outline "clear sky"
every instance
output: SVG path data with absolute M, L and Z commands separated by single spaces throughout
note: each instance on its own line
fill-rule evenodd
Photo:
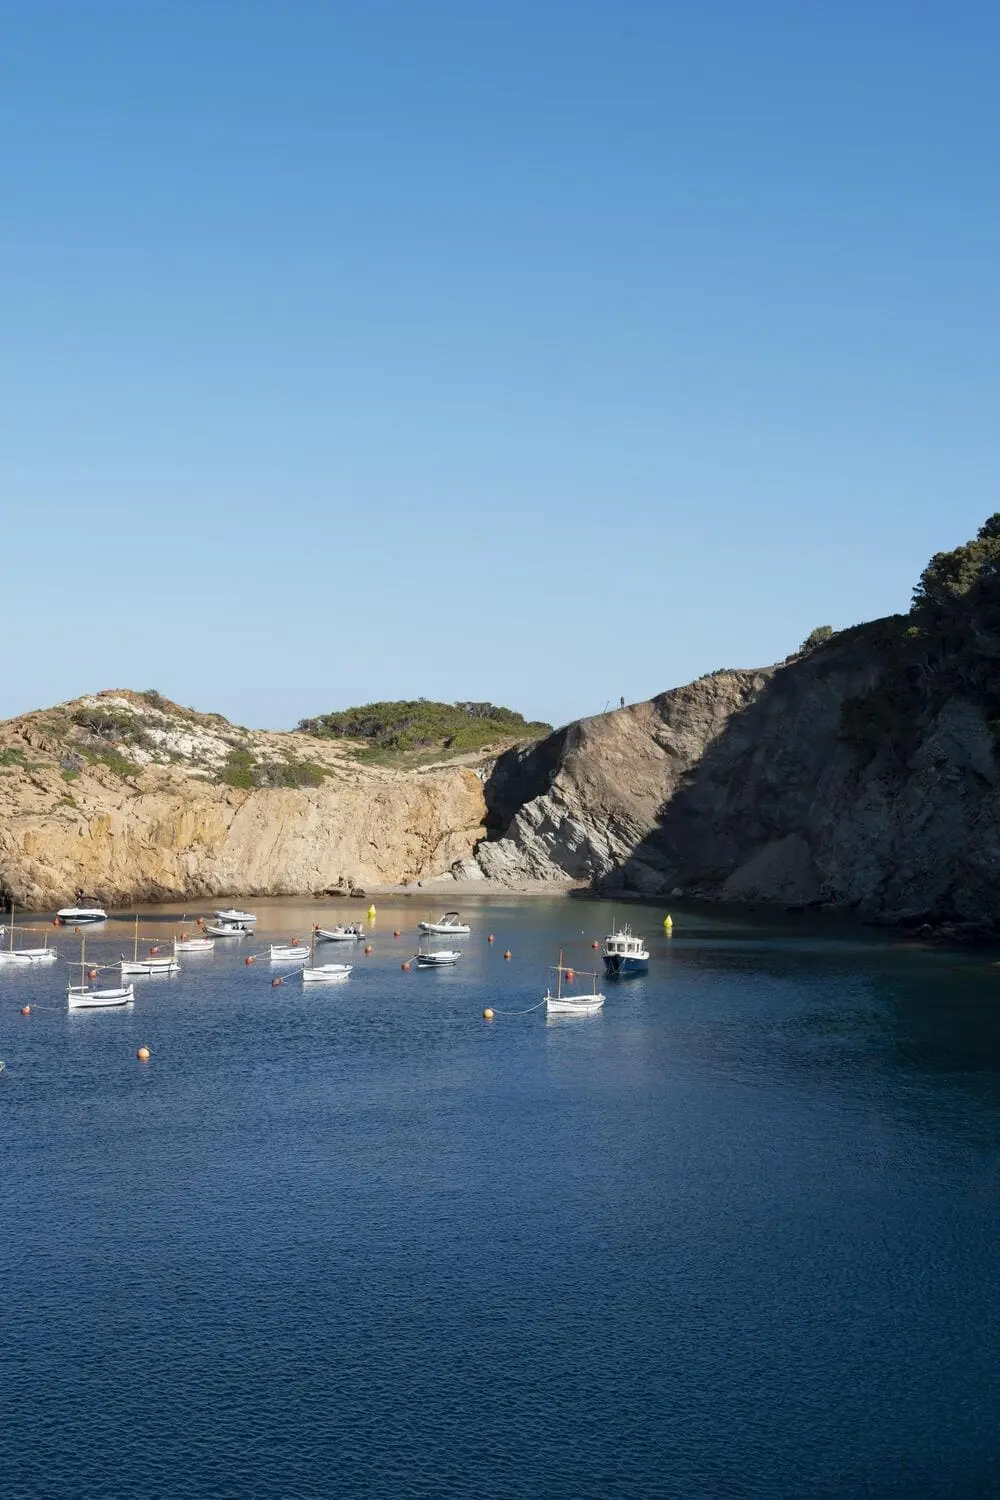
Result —
M 0 464 L 6 665 L 0 676 L 0 713 L 10 714 L 106 686 L 148 687 L 253 726 L 292 726 L 301 716 L 380 697 L 490 698 L 555 722 L 655 693 L 715 668 L 781 659 L 817 624 L 846 625 L 903 607 L 928 555 L 963 541 L 1000 502 L 997 441 L 1000 358 L 1000 8 L 961 0 L 61 0 L 0 0 L 3 160 L 0 199 Z

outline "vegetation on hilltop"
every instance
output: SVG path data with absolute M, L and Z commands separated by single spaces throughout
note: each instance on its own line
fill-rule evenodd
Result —
M 449 704 L 423 699 L 373 703 L 300 720 L 299 730 L 320 737 L 357 739 L 369 741 L 369 750 L 360 752 L 369 759 L 382 759 L 386 753 L 400 753 L 435 749 L 452 754 L 476 751 L 498 742 L 537 738 L 550 732 L 551 725 L 536 721 L 527 721 L 518 712 L 487 702 L 460 702 Z
M 865 694 L 845 701 L 842 712 L 843 737 L 871 754 L 883 749 L 903 762 L 915 746 L 922 726 L 949 698 L 963 698 L 979 707 L 1000 742 L 1000 513 L 995 513 L 982 525 L 975 538 L 951 551 L 936 554 L 925 567 L 915 588 L 910 612 L 859 629 L 880 633 L 869 642 L 883 658 L 884 668 L 879 683 Z

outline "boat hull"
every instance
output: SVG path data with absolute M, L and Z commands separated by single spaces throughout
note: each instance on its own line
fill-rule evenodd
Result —
M 471 927 L 465 924 L 454 924 L 419 922 L 418 926 L 419 930 L 428 934 L 450 936 L 466 936 L 471 934 Z
M 451 966 L 457 963 L 461 956 L 461 952 L 448 950 L 433 954 L 418 954 L 416 960 L 418 967 L 431 968 L 437 968 Z
M 606 999 L 603 995 L 592 995 L 582 998 L 562 998 L 547 996 L 545 1001 L 546 1015 L 559 1016 L 591 1015 L 600 1012 Z
M 128 1005 L 134 1000 L 134 986 L 130 984 L 123 987 L 101 990 L 89 990 L 83 987 L 70 987 L 67 992 L 67 1005 L 69 1009 L 113 1008 Z
M 306 946 L 285 946 L 271 945 L 270 950 L 270 962 L 298 962 L 305 963 L 310 959 L 310 949 Z
M 329 964 L 315 967 L 306 967 L 301 970 L 303 984 L 311 984 L 337 982 L 346 980 L 352 971 L 352 965 Z
M 4 950 L 0 955 L 0 963 L 24 965 L 55 962 L 58 958 L 58 951 L 52 947 L 43 949 L 21 950 Z
M 67 908 L 59 910 L 56 914 L 58 920 L 64 925 L 70 925 L 79 926 L 103 922 L 107 920 L 107 914 L 102 908 Z
M 121 976 L 134 975 L 171 974 L 179 972 L 180 965 L 176 958 L 167 957 L 145 960 L 131 960 L 123 959 L 120 966 Z
M 649 959 L 634 956 L 615 954 L 605 954 L 603 959 L 606 976 L 610 978 L 625 978 L 639 975 L 648 972 Z
M 214 951 L 214 938 L 198 938 L 196 939 L 178 940 L 173 944 L 175 953 L 206 953 Z
M 361 941 L 363 933 L 344 929 L 326 929 L 316 928 L 316 938 L 318 942 L 352 942 Z

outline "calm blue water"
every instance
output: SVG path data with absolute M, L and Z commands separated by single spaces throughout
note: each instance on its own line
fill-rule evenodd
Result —
M 1000 973 L 980 957 L 921 953 L 857 931 L 679 913 L 672 943 L 661 938 L 659 909 L 628 914 L 654 941 L 651 974 L 611 988 L 603 1015 L 547 1025 L 540 1012 L 482 1022 L 483 1005 L 513 1012 L 536 1003 L 560 944 L 585 968 L 612 912 L 589 902 L 465 903 L 475 929 L 454 972 L 400 972 L 421 906 L 380 901 L 373 953 L 340 988 L 271 987 L 271 968 L 241 962 L 260 943 L 224 944 L 173 979 L 139 981 L 132 1011 L 67 1015 L 62 1002 L 66 970 L 0 973 L 3 1336 L 0 1342 L 0 1492 L 7 1500 L 345 1497 L 618 1500 L 640 1497 L 998 1496 Z M 317 906 L 256 902 L 264 938 L 309 931 Z M 109 959 L 130 939 L 130 925 L 110 923 L 87 951 Z M 161 910 L 143 929 L 177 925 Z

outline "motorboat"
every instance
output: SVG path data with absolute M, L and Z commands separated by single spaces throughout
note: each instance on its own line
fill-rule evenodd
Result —
M 471 927 L 461 921 L 459 913 L 455 910 L 445 913 L 438 922 L 422 921 L 418 923 L 419 930 L 427 934 L 442 935 L 468 935 L 471 931 Z
M 175 939 L 173 945 L 174 953 L 208 953 L 214 950 L 215 939 L 211 937 L 192 937 L 183 936 L 179 939 Z
M 417 953 L 416 960 L 418 967 L 436 968 L 455 965 L 462 955 L 461 950 L 443 949 L 436 951 L 421 951 Z
M 86 985 L 70 985 L 67 989 L 67 1008 L 72 1009 L 107 1008 L 124 1006 L 134 1002 L 134 985 L 130 983 L 124 986 L 100 989 L 92 988 Z
M 218 923 L 205 923 L 203 929 L 205 934 L 214 938 L 241 938 L 250 934 L 254 933 L 255 929 L 252 925 L 246 924 L 217 922 Z
M 602 953 L 606 976 L 611 977 L 626 977 L 647 972 L 650 956 L 642 938 L 635 935 L 627 925 L 616 930 L 606 937 Z
M 243 930 L 252 930 L 257 922 L 256 915 L 248 912 L 233 908 L 227 909 L 216 909 L 213 914 L 219 924 L 239 927 Z
M 591 977 L 593 981 L 593 988 L 591 993 L 562 994 L 562 981 L 572 984 L 580 972 L 563 965 L 561 952 L 556 970 L 557 976 L 557 990 L 555 996 L 551 992 L 551 987 L 547 989 L 543 999 L 547 1016 L 580 1016 L 593 1014 L 599 1012 L 605 1003 L 605 996 L 596 990 L 596 973 L 591 972 L 583 973 L 580 977 Z
M 344 926 L 337 926 L 330 929 L 316 928 L 314 933 L 318 942 L 344 942 L 361 940 L 365 935 L 360 924 L 355 923 Z
M 304 963 L 311 958 L 311 950 L 309 945 L 299 943 L 295 941 L 287 944 L 270 944 L 270 959 L 272 963 L 283 962 L 299 962 Z
M 94 897 L 86 895 L 81 890 L 76 893 L 74 905 L 59 909 L 56 914 L 57 920 L 68 926 L 80 926 L 107 921 L 107 912 Z

